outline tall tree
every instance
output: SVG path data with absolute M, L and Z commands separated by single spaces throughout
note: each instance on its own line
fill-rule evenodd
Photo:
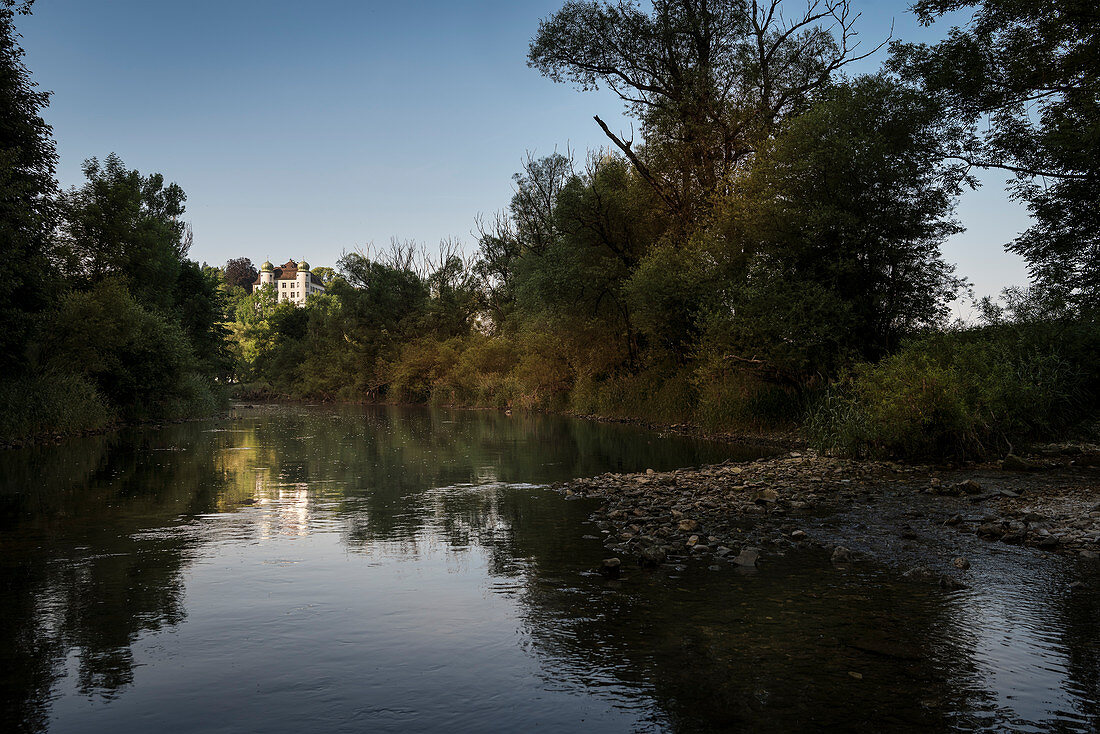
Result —
M 101 164 L 95 157 L 85 161 L 83 168 L 87 181 L 82 187 L 68 190 L 61 198 L 63 219 L 59 247 L 65 272 L 77 283 L 95 283 L 110 277 L 121 278 L 141 305 L 167 309 L 173 306 L 173 290 L 190 243 L 187 226 L 180 218 L 184 211 L 185 193 L 176 183 L 165 185 L 162 174 L 141 175 L 137 170 L 126 169 L 121 159 L 112 153 Z
M 225 283 L 231 287 L 235 286 L 244 288 L 250 292 L 259 274 L 257 270 L 250 259 L 245 257 L 228 260 L 224 270 Z
M 24 52 L 19 44 L 14 22 L 16 14 L 29 12 L 30 2 L 17 3 L 12 0 L 0 0 L 0 260 L 7 264 L 4 287 L 0 291 L 0 372 L 8 376 L 26 367 L 25 347 L 33 322 L 33 316 L 50 304 L 53 273 L 49 258 L 49 236 L 53 225 L 56 188 L 54 173 L 56 154 L 50 128 L 41 117 L 41 111 L 48 103 L 49 94 L 38 90 L 22 60 Z
M 1037 283 L 1052 299 L 1090 310 L 1100 309 L 1100 9 L 1093 0 L 918 0 L 913 7 L 920 21 L 928 25 L 950 11 L 973 10 L 968 24 L 950 29 L 946 39 L 935 45 L 895 44 L 893 65 L 944 103 L 959 120 L 971 126 L 972 136 L 950 154 L 973 167 L 1006 171 L 1014 177 L 1010 185 L 1011 194 L 1028 205 L 1035 223 L 1007 247 L 1024 256 Z
M 943 162 L 945 138 L 937 102 L 882 76 L 867 76 L 830 88 L 815 107 L 791 122 L 756 158 L 740 194 L 720 204 L 711 252 L 729 275 L 721 286 L 724 302 L 711 321 L 710 337 L 729 361 L 760 366 L 767 373 L 798 381 L 814 375 L 829 375 L 852 360 L 881 358 L 897 347 L 902 337 L 943 320 L 947 304 L 964 285 L 939 253 L 943 240 L 961 229 L 951 218 L 962 172 Z
M 649 14 L 634 0 L 573 0 L 541 24 L 528 54 L 529 64 L 555 81 L 572 81 L 584 91 L 606 85 L 626 103 L 630 114 L 640 120 L 644 147 L 614 132 L 597 116 L 597 124 L 671 209 L 688 216 L 729 184 L 729 176 L 786 117 L 804 110 L 813 93 L 829 82 L 834 72 L 874 51 L 858 53 L 853 13 L 848 0 L 812 0 L 793 13 L 786 12 L 780 0 L 655 0 Z

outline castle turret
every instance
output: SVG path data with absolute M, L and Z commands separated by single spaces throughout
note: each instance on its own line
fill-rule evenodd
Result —
M 297 283 L 297 294 L 299 303 L 304 303 L 310 291 L 309 284 L 311 279 L 308 261 L 302 260 L 297 265 L 297 273 L 296 277 Z
M 261 286 L 273 283 L 274 281 L 274 267 L 270 261 L 266 261 L 261 265 L 260 278 L 260 284 Z

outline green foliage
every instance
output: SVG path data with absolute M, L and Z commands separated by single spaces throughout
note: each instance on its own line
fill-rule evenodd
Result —
M 74 433 L 108 427 L 115 419 L 114 413 L 90 381 L 81 375 L 62 371 L 25 376 L 12 380 L 0 380 L 0 441 L 13 441 L 29 439 L 48 433 Z
M 54 176 L 56 153 L 50 127 L 42 120 L 41 111 L 47 104 L 49 95 L 38 90 L 22 61 L 24 53 L 15 28 L 13 2 L 0 3 L 0 261 L 6 263 L 4 287 L 0 291 L 0 370 L 4 375 L 24 374 L 27 369 L 27 341 L 35 326 L 35 316 L 48 307 L 56 292 L 56 275 L 50 263 L 50 235 L 55 219 L 54 195 L 56 187 Z M 26 4 L 19 9 L 26 13 Z
M 858 455 L 980 458 L 1020 442 L 1062 430 L 1085 415 L 1094 406 L 1098 367 L 1094 357 L 1100 347 L 1100 330 L 1085 324 L 1010 324 L 929 335 L 906 345 L 901 351 L 874 365 L 859 365 L 831 389 L 812 413 L 807 427 L 820 448 Z
M 952 153 L 968 166 L 1004 170 L 1016 176 L 1009 188 L 1015 197 L 1028 204 L 1034 223 L 1008 247 L 1026 258 L 1038 286 L 1083 310 L 1100 310 L 1100 183 L 1100 55 L 1097 51 L 1100 17 L 1092 0 L 1048 0 L 1042 3 L 1019 0 L 919 0 L 913 9 L 926 25 L 952 10 L 974 10 L 967 26 L 952 28 L 944 41 L 934 45 L 896 43 L 893 62 L 922 92 L 943 100 L 950 115 L 971 131 Z
M 736 194 L 719 204 L 708 246 L 726 271 L 722 284 L 722 305 L 707 316 L 706 347 L 766 361 L 775 372 L 796 383 L 809 375 L 829 375 L 854 359 L 877 359 L 893 350 L 904 335 L 943 320 L 946 306 L 962 285 L 939 254 L 940 243 L 960 228 L 949 218 L 958 184 L 938 162 L 942 143 L 936 105 L 882 77 L 873 75 L 829 88 L 815 106 L 792 122 L 762 150 Z
M 127 170 L 119 157 L 111 153 L 102 164 L 94 157 L 85 161 L 83 168 L 87 181 L 82 187 L 71 189 L 62 196 L 63 223 L 58 252 L 65 274 L 77 285 L 91 285 L 108 278 L 120 279 L 141 305 L 166 309 L 174 307 L 173 287 L 179 277 L 182 263 L 190 244 L 185 235 L 187 226 L 180 220 L 186 195 L 176 183 L 165 186 L 162 174 L 141 175 L 137 170 Z
M 46 373 L 59 374 L 72 371 L 87 378 L 124 419 L 160 416 L 165 406 L 196 398 L 196 386 L 192 378 L 198 366 L 186 333 L 179 323 L 162 314 L 143 308 L 118 280 L 103 280 L 88 292 L 74 292 L 64 297 L 46 321 L 43 335 Z
M 731 176 L 786 118 L 801 113 L 836 71 L 861 57 L 853 53 L 853 15 L 846 0 L 800 8 L 781 7 L 780 0 L 750 4 L 733 0 L 658 0 L 650 12 L 638 3 L 573 0 L 542 22 L 530 46 L 528 64 L 556 82 L 570 81 L 584 91 L 604 86 L 618 95 L 639 120 L 646 147 L 638 152 L 595 118 L 614 145 L 627 153 L 637 171 L 668 208 L 687 222 L 707 208 L 712 197 L 724 191 Z

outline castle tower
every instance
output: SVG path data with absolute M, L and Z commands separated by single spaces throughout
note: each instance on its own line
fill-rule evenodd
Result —
M 266 261 L 261 265 L 260 280 L 260 286 L 262 287 L 266 285 L 274 283 L 274 267 L 270 261 Z
M 297 284 L 298 302 L 303 305 L 309 292 L 309 285 L 311 281 L 309 266 L 308 261 L 302 260 L 297 265 Z

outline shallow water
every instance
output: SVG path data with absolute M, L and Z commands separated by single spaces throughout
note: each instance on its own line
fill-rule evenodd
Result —
M 0 453 L 0 689 L 3 730 L 70 732 L 514 731 L 967 730 L 1095 731 L 1100 724 L 1100 583 L 1096 568 L 1011 548 L 974 567 L 970 589 L 953 592 L 903 580 L 889 566 L 868 562 L 837 569 L 815 551 L 776 557 L 758 571 L 709 570 L 704 562 L 648 572 L 629 569 L 620 582 L 590 572 L 606 554 L 586 501 L 567 501 L 543 485 L 576 476 L 752 458 L 753 450 L 562 418 L 388 408 L 283 406 L 239 411 L 239 419 L 135 430 L 48 447 Z

